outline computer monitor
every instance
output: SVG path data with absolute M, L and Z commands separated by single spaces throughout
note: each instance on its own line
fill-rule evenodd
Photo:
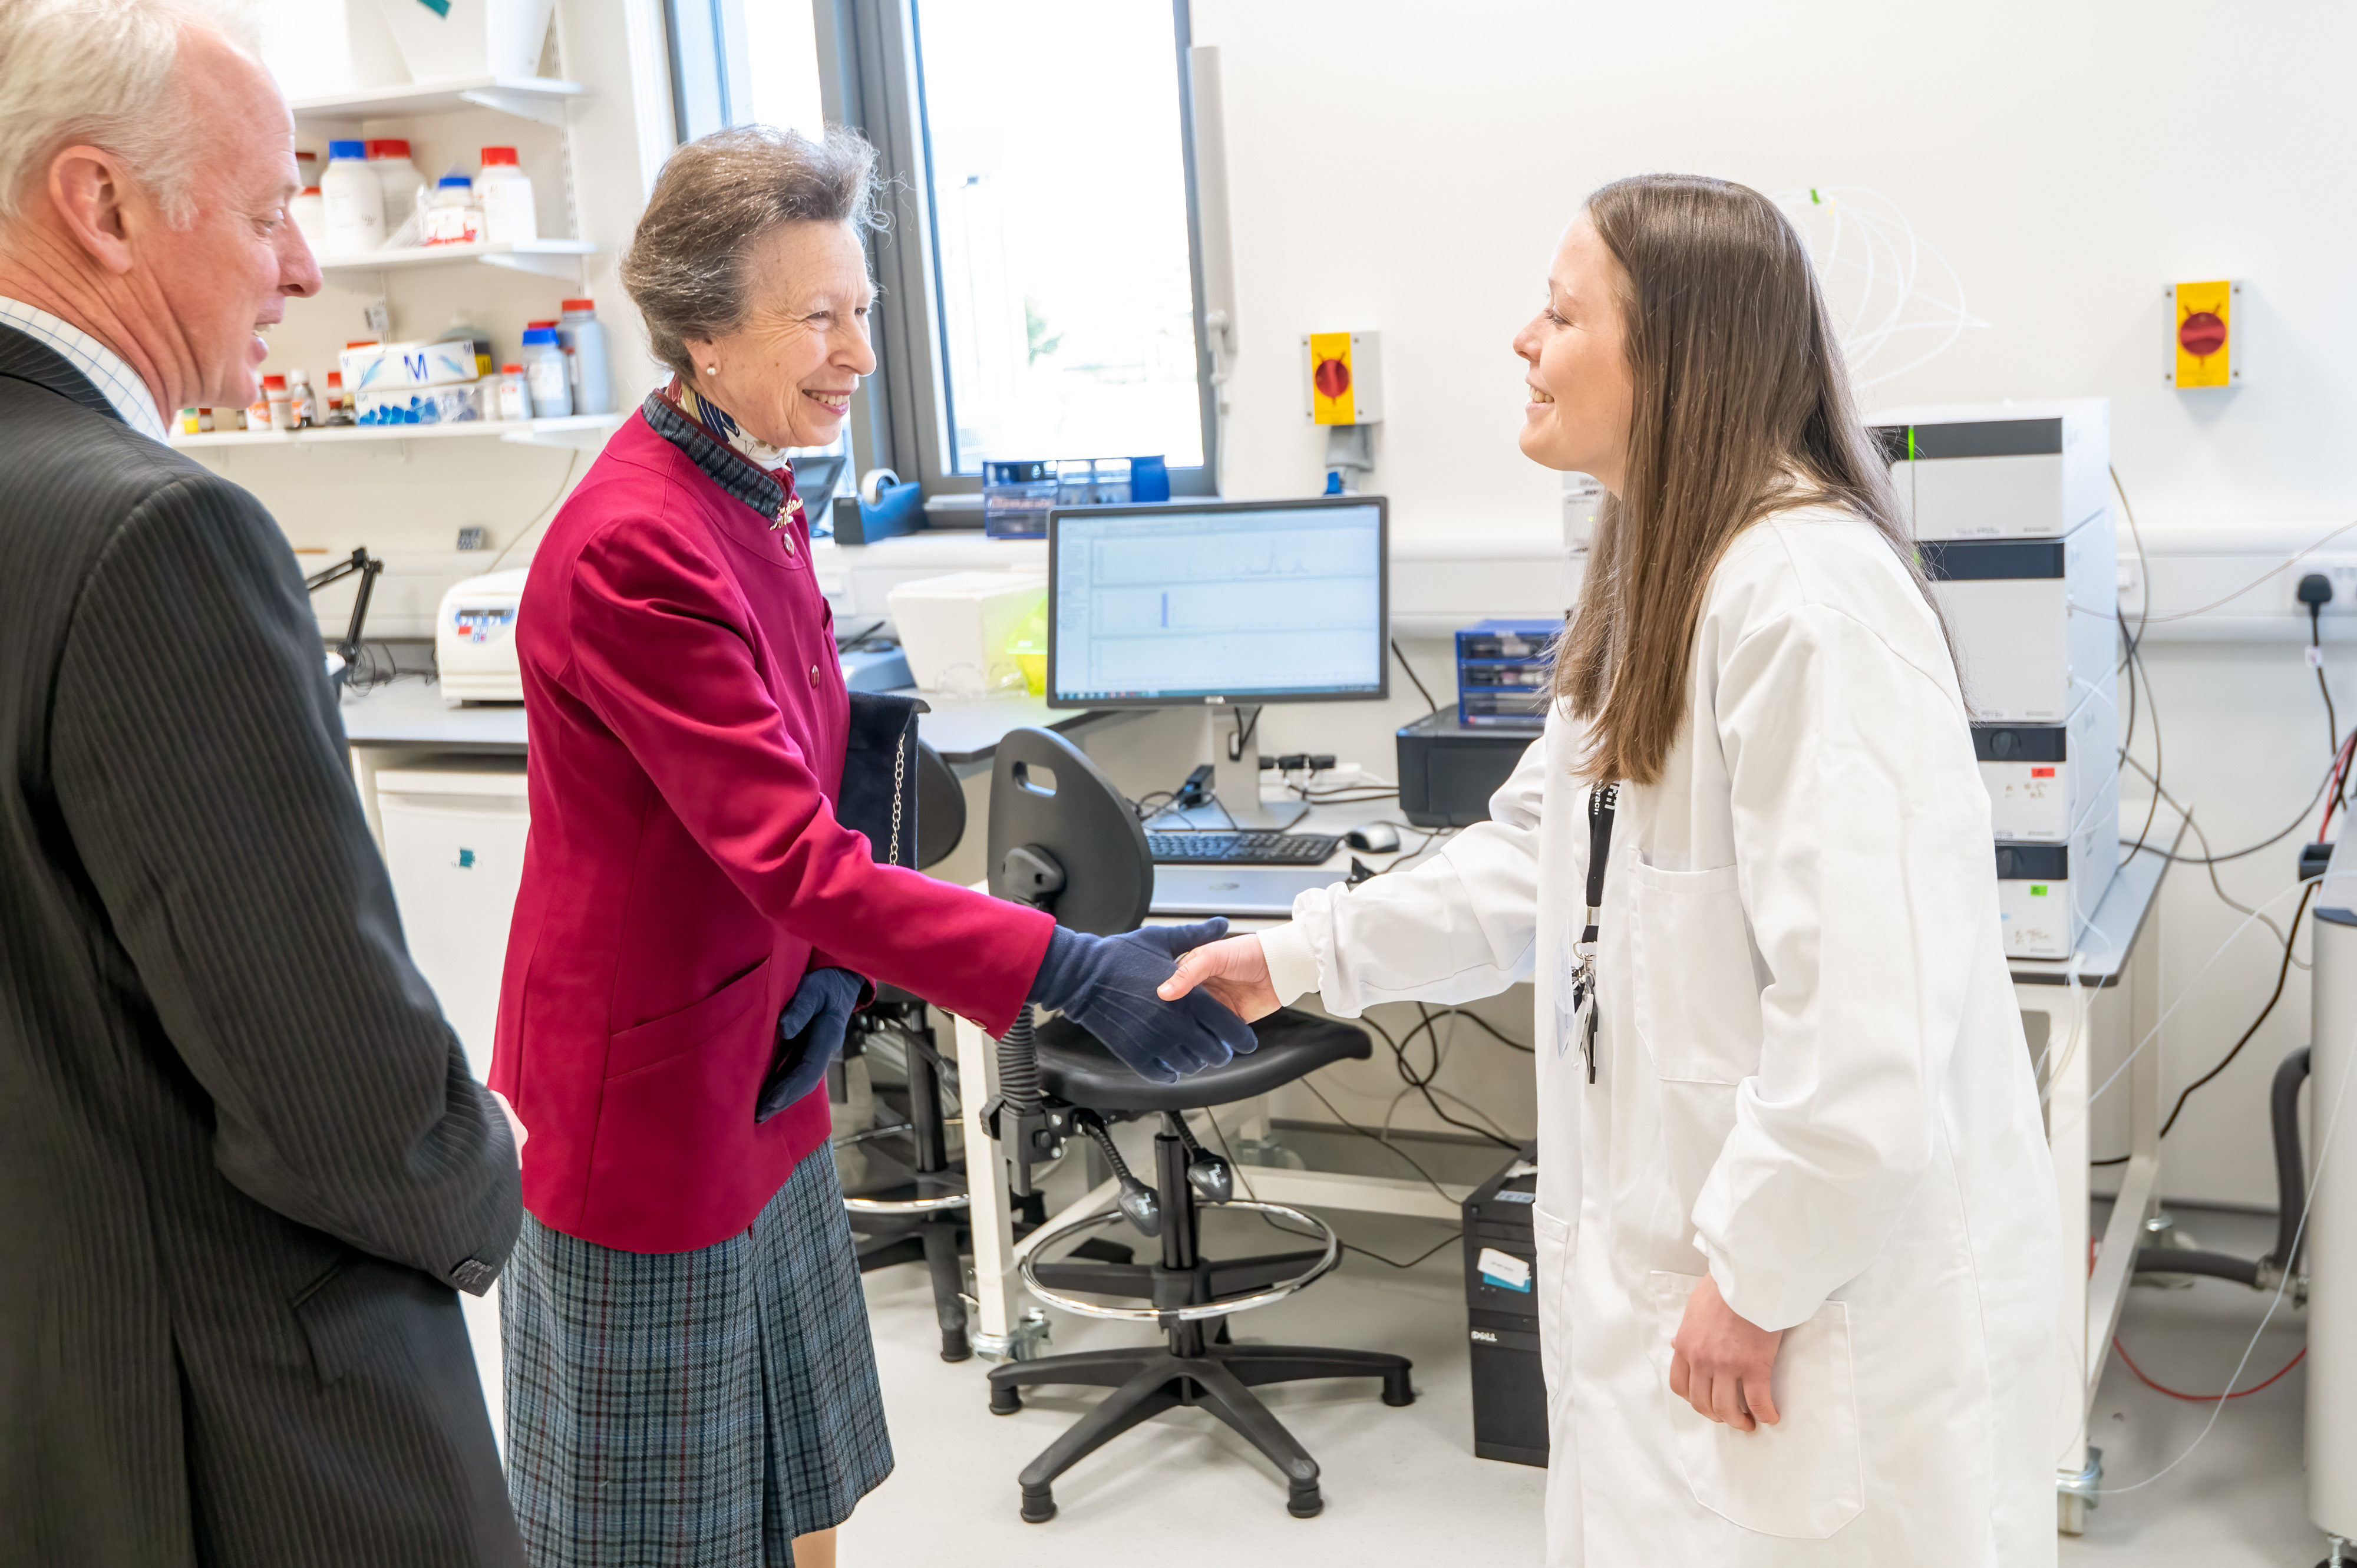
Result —
M 1289 500 L 1066 509 L 1049 514 L 1050 596 L 1048 703 L 1058 708 L 1237 705 L 1307 701 L 1380 700 L 1387 696 L 1387 510 L 1383 497 L 1340 496 Z
M 1048 519 L 1050 565 L 1047 701 L 1054 708 L 1196 707 L 1237 712 L 1236 737 L 1215 749 L 1223 802 L 1238 822 L 1268 822 L 1257 801 L 1257 753 L 1250 745 L 1257 708 L 1274 703 L 1381 700 L 1388 696 L 1387 505 L 1383 497 L 1340 496 L 1283 500 L 1058 509 Z

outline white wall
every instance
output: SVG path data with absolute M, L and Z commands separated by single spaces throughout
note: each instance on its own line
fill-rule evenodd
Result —
M 1932 363 L 1867 393 L 1868 403 L 2098 394 L 2113 399 L 2115 461 L 2141 521 L 2349 516 L 2357 496 L 2343 453 L 2357 411 L 2357 296 L 2345 285 L 2357 225 L 2344 186 L 2357 153 L 2357 123 L 2340 109 L 2357 14 L 2320 0 L 2238 10 L 2171 3 L 1991 4 L 1902 8 L 1825 0 L 1802 7 L 1708 2 L 1643 5 L 1501 0 L 1446 7 L 1401 0 L 1194 0 L 1195 42 L 1221 47 L 1240 332 L 1228 434 L 1227 489 L 1242 496 L 1297 492 L 1315 482 L 1322 446 L 1297 410 L 1297 337 L 1308 329 L 1381 329 L 1387 408 L 1376 477 L 1402 535 L 1553 536 L 1557 484 L 1514 451 L 1521 375 L 1508 341 L 1536 305 L 1550 247 L 1588 188 L 1648 169 L 1712 173 L 1762 188 L 1854 184 L 1881 190 L 1955 263 L 1974 314 L 1991 323 Z M 2295 646 L 2154 641 L 2147 651 L 2164 724 L 2166 779 L 2225 850 L 2275 832 L 2312 791 L 2325 752 L 2321 703 Z M 2165 998 L 2193 986 L 2161 1036 L 2171 1096 L 2231 1045 L 2266 998 L 2276 961 L 2250 933 L 2197 983 L 2193 975 L 2236 922 L 2195 867 L 2178 867 L 2165 889 L 2159 939 Z M 2270 1202 L 2265 1112 L 2267 1074 L 2308 1027 L 2306 979 L 2297 970 L 2269 1025 L 2171 1134 L 2165 1190 L 2179 1195 Z M 2168 281 L 2243 277 L 2251 383 L 2230 393 L 2180 394 L 2161 385 Z M 1372 714 L 1340 709 L 1272 712 L 1265 749 L 1320 746 L 1382 764 L 1389 743 Z M 2289 843 L 2220 869 L 2228 891 L 2254 903 L 2290 884 Z M 2330 669 L 2350 724 L 2357 682 L 2339 651 Z M 1433 642 L 1417 658 L 1428 682 L 1447 653 Z

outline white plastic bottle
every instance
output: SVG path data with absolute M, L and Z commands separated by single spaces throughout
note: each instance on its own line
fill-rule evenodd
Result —
M 474 198 L 471 179 L 456 172 L 441 177 L 424 210 L 423 244 L 473 244 L 481 240 L 481 210 Z
M 425 188 L 426 179 L 411 160 L 410 145 L 404 138 L 370 139 L 366 144 L 369 166 L 378 179 L 382 194 L 387 232 L 389 236 L 416 212 L 418 194 Z
M 553 327 L 528 328 L 524 333 L 521 358 L 526 372 L 534 416 L 540 418 L 567 417 L 573 413 L 567 360 Z
M 385 231 L 382 185 L 364 159 L 362 141 L 339 140 L 330 142 L 330 161 L 319 182 L 326 212 L 326 251 L 336 254 L 371 251 L 382 245 Z
M 483 210 L 483 239 L 491 243 L 526 242 L 539 239 L 532 183 L 519 166 L 517 150 L 511 146 L 487 146 L 480 149 L 481 166 L 475 195 Z
M 528 421 L 535 417 L 525 369 L 522 363 L 509 362 L 501 366 L 497 399 L 497 418 L 505 421 Z
M 324 250 L 328 242 L 326 204 L 321 190 L 315 183 L 300 191 L 288 202 L 288 216 L 315 254 Z
M 607 334 L 596 317 L 594 299 L 577 297 L 564 299 L 557 335 L 567 358 L 574 412 L 582 414 L 605 414 L 612 412 L 613 402 Z

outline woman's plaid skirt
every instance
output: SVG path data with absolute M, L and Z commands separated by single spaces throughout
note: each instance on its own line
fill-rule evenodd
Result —
M 695 1252 L 651 1255 L 616 1251 L 548 1229 L 529 1215 L 501 1281 L 509 1490 L 534 1568 L 785 1568 L 793 1537 L 839 1525 L 893 1467 L 859 1274 L 831 1151 L 823 1147 L 805 1158 L 746 1232 Z

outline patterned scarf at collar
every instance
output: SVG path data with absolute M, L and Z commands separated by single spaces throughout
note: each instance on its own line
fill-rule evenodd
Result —
M 772 519 L 771 528 L 781 529 L 803 517 L 803 505 L 794 487 L 790 457 L 745 432 L 726 412 L 698 395 L 675 376 L 668 384 L 650 394 L 640 411 L 653 429 L 689 456 L 706 475 L 735 499 Z

